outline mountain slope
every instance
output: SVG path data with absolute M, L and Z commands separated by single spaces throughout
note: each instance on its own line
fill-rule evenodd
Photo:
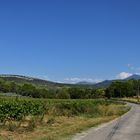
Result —
M 140 79 L 140 75 L 135 74 L 131 76 L 125 79 L 125 80 L 129 80 L 133 79 L 138 80 Z
M 81 81 L 81 82 L 76 83 L 76 85 L 94 85 L 95 83 L 85 81 Z
M 100 88 L 101 87 L 104 88 L 102 87 L 107 87 L 114 81 L 116 80 L 105 80 L 105 81 L 98 83 L 93 86 L 98 87 Z
M 80 82 L 75 84 L 71 84 L 59 83 L 46 80 L 38 79 L 40 78 L 35 78 L 27 76 L 15 75 L 10 75 L 6 74 L 8 75 L 0 75 L 0 79 L 2 79 L 6 81 L 13 81 L 19 84 L 23 84 L 27 83 L 32 84 L 39 87 L 50 88 L 54 89 L 55 88 L 64 87 L 68 86 L 66 87 L 78 87 L 93 88 L 105 88 L 109 86 L 112 82 L 116 81 L 118 80 L 106 80 L 102 82 L 98 83 L 94 84 L 96 83 L 91 83 L 84 81 L 85 82 Z M 122 80 L 122 81 L 126 80 L 130 80 L 133 79 L 138 80 L 140 79 L 140 75 L 137 75 L 135 74 L 127 78 Z
M 135 74 L 125 79 L 121 79 L 123 80 L 119 79 L 113 80 L 107 80 L 97 83 L 96 84 L 92 83 L 85 82 L 81 83 L 81 85 L 88 85 L 89 87 L 102 88 L 108 87 L 112 82 L 120 80 L 119 81 L 132 80 L 130 79 L 139 80 L 140 79 L 140 75 Z M 80 84 L 80 82 L 78 83 Z
M 37 86 L 49 88 L 55 88 L 59 87 L 64 86 L 63 84 L 49 81 L 40 79 L 39 78 L 35 78 L 26 76 L 16 75 L 0 75 L 0 79 L 2 79 L 6 81 L 13 81 L 19 84 L 22 84 L 29 83 Z
M 94 86 L 95 85 L 90 85 L 90 86 L 87 84 L 82 83 L 84 84 L 75 84 L 59 83 L 50 81 L 37 78 L 29 77 L 30 76 L 15 75 L 11 75 L 7 74 L 5 75 L 1 74 L 0 77 L 0 79 L 2 79 L 6 81 L 13 81 L 19 84 L 23 84 L 27 83 L 32 84 L 36 86 L 50 89 L 53 89 L 61 87 L 81 87 L 85 88 L 88 87 L 93 88 Z

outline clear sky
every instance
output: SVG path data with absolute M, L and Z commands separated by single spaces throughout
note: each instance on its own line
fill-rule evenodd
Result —
M 117 75 L 123 77 L 130 75 L 132 73 L 140 73 L 140 0 L 4 0 L 0 2 L 0 74 L 19 74 L 45 78 L 55 81 L 72 82 L 81 80 L 96 81 L 105 79 L 116 78 Z

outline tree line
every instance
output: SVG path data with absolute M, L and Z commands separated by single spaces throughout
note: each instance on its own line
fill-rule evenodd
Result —
M 39 98 L 60 99 L 85 99 L 96 98 L 100 98 L 104 97 L 105 93 L 104 94 L 104 89 L 94 89 L 90 88 L 74 87 L 65 87 L 50 89 L 42 88 L 42 87 L 40 88 L 34 85 L 28 83 L 22 84 L 18 84 L 14 82 L 8 82 L 4 80 L 0 79 L 0 92 L 3 93 L 16 93 L 18 95 L 31 97 L 35 98 Z
M 8 82 L 0 79 L 0 92 L 3 93 L 15 93 L 18 95 L 31 97 L 36 98 L 40 98 L 59 99 L 85 99 L 104 98 L 112 98 L 118 97 L 116 98 L 131 97 L 136 96 L 139 94 L 140 80 L 136 80 L 120 81 L 116 81 L 112 83 L 109 87 L 105 88 L 100 88 L 94 89 L 96 88 L 70 87 L 64 87 L 52 89 L 40 88 L 34 85 L 26 83 L 24 84 L 18 84 L 14 82 Z
M 111 98 L 112 97 L 122 98 L 125 97 L 130 97 L 139 96 L 140 86 L 140 80 L 129 80 L 127 81 L 116 81 L 111 84 L 107 89 L 106 87 L 105 93 L 105 97 Z

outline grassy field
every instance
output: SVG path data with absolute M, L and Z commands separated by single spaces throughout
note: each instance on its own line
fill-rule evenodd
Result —
M 102 123 L 107 122 L 123 114 L 130 109 L 124 104 L 109 100 L 100 99 L 94 100 L 49 100 L 41 99 L 21 98 L 19 99 L 15 97 L 1 97 L 0 100 L 0 138 L 3 140 L 61 140 L 71 138 L 71 136 L 78 132 L 85 130 L 90 127 L 92 127 Z

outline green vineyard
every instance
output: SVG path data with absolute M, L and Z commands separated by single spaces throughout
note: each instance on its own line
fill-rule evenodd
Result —
M 19 99 L 15 97 L 3 98 L 5 97 L 1 98 L 0 99 L 0 121 L 1 123 L 5 123 L 8 121 L 20 121 L 24 119 L 28 116 L 42 116 L 46 114 L 49 115 L 66 116 L 70 116 L 84 114 L 101 115 L 102 113 L 99 109 L 98 107 L 101 106 L 107 106 L 113 104 L 117 104 L 119 103 L 107 100 L 99 99 L 101 100 L 54 100 L 36 99 Z

